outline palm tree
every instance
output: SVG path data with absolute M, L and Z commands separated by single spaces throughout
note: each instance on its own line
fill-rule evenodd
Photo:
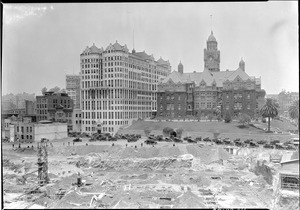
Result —
M 277 115 L 278 117 L 278 110 L 279 106 L 278 103 L 270 98 L 267 98 L 266 100 L 266 104 L 261 107 L 260 112 L 263 118 L 267 117 L 268 119 L 268 131 L 266 132 L 270 132 L 270 118 L 272 118 L 272 119 L 276 117 Z
M 299 129 L 299 100 L 296 100 L 296 102 L 295 100 L 289 108 L 289 115 L 292 119 L 297 120 L 298 118 L 298 131 Z

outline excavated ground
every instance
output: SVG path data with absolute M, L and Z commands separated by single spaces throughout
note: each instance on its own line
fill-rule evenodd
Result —
M 147 145 L 140 146 L 142 141 L 140 140 L 134 144 L 127 144 L 120 141 L 114 142 L 114 146 L 109 142 L 86 146 L 84 142 L 78 145 L 67 146 L 55 145 L 48 149 L 49 154 L 48 158 L 50 183 L 40 189 L 36 189 L 37 176 L 36 153 L 35 149 L 15 149 L 7 148 L 3 150 L 3 170 L 4 208 L 95 208 L 198 208 L 225 207 L 236 208 L 273 208 L 274 193 L 273 178 L 276 174 L 278 169 L 278 164 L 270 163 L 269 159 L 270 153 L 282 153 L 284 152 L 259 148 L 255 149 L 244 148 L 238 151 L 238 155 L 231 155 L 219 146 L 192 144 L 176 144 L 159 142 L 155 147 Z M 80 173 L 85 184 L 79 188 L 73 185 L 77 180 L 77 172 Z M 56 194 L 62 188 L 66 193 L 60 197 Z M 25 184 L 21 182 L 23 174 L 27 174 Z M 280 208 L 286 204 L 284 198 L 280 204 Z

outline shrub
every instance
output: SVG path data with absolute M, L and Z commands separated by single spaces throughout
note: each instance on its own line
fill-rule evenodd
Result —
M 213 115 L 212 114 L 208 114 L 207 119 L 210 121 L 214 120 L 213 119 Z
M 229 112 L 226 112 L 224 120 L 225 120 L 225 123 L 230 123 L 232 119 L 231 120 L 231 116 Z
M 176 128 L 176 133 L 178 138 L 181 138 L 182 137 L 183 129 L 182 128 L 178 128 L 177 130 Z
M 165 136 L 169 136 L 170 134 L 172 130 L 173 132 L 173 129 L 169 127 L 165 127 L 163 130 L 163 135 Z
M 151 129 L 147 127 L 147 128 L 144 129 L 144 132 L 146 136 L 149 136 L 151 132 Z
M 251 118 L 248 114 L 244 113 L 239 113 L 238 118 L 238 122 L 243 125 L 241 126 L 244 127 L 246 122 L 248 125 L 251 121 Z

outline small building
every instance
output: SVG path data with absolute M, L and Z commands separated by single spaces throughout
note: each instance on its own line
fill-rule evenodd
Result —
M 46 138 L 50 140 L 57 139 L 67 138 L 68 132 L 68 130 L 67 123 L 54 123 L 50 121 L 40 121 L 40 123 L 31 122 L 30 120 L 26 120 L 22 119 L 22 121 L 15 120 L 10 118 L 4 120 L 4 124 L 2 127 L 2 136 L 5 137 L 9 138 L 10 143 L 11 142 L 31 142 L 38 141 L 42 138 Z
M 287 159 L 287 155 L 284 155 L 280 164 L 281 164 L 281 169 L 280 167 L 279 173 L 280 189 L 283 190 L 295 191 L 299 191 L 299 151 L 300 150 L 296 151 L 291 155 Z
M 68 128 L 67 123 L 55 123 L 43 121 L 42 121 L 39 123 L 34 125 L 34 140 L 39 140 L 42 138 L 46 138 L 50 140 L 67 138 L 68 136 Z

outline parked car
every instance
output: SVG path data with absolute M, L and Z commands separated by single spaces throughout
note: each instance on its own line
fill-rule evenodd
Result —
M 258 147 L 260 146 L 256 143 L 252 141 L 249 143 L 249 147 Z
M 213 142 L 216 144 L 222 144 L 223 142 L 220 138 L 216 138 L 212 140 L 214 141 Z
M 249 144 L 250 144 L 251 141 L 252 143 L 253 139 L 248 139 L 244 141 L 244 143 Z
M 49 139 L 43 138 L 41 138 L 41 141 L 42 143 L 49 142 Z
M 97 139 L 93 137 L 88 140 L 90 142 L 97 141 Z
M 246 144 L 241 141 L 235 141 L 235 146 L 242 147 L 246 146 L 244 145 Z
M 271 141 L 270 142 L 271 145 L 275 145 L 281 142 L 278 140 L 273 140 Z
M 273 149 L 274 147 L 275 146 L 270 144 L 266 144 L 262 147 L 265 148 L 269 148 Z
M 183 143 L 183 140 L 180 139 L 176 137 L 175 138 L 174 136 L 173 141 L 179 143 Z
M 265 140 L 261 140 L 256 142 L 258 143 L 256 144 L 266 144 L 268 142 Z
M 197 143 L 197 141 L 192 139 L 193 138 L 188 138 L 187 141 L 189 143 Z
M 167 137 L 165 139 L 166 142 L 172 142 L 173 140 L 171 138 Z
M 285 149 L 286 147 L 286 146 L 282 144 L 284 143 L 276 143 L 275 146 L 276 149 Z
M 224 139 L 223 142 L 225 145 L 229 145 L 234 143 L 229 139 Z
M 73 139 L 73 142 L 82 142 L 82 139 L 80 138 L 77 138 Z
M 147 143 L 145 144 L 149 144 L 153 145 L 157 144 L 157 142 L 153 140 L 149 139 L 143 142 Z
M 208 137 L 207 137 L 202 140 L 208 142 L 209 142 L 213 141 Z
M 129 139 L 128 137 L 127 142 L 135 142 L 139 139 L 132 137 L 130 138 Z
M 290 150 L 296 150 L 296 146 L 292 145 L 294 144 L 288 144 L 290 145 L 286 145 L 285 149 Z
M 194 140 L 198 141 L 202 141 L 202 137 L 196 137 L 196 139 Z

